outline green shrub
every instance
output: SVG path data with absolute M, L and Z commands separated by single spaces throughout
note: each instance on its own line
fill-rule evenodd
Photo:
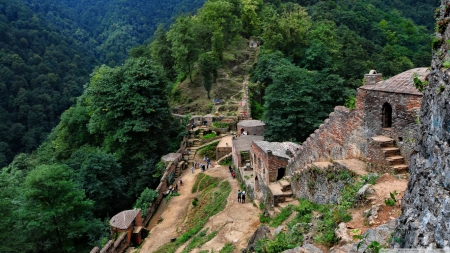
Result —
M 232 162 L 232 157 L 230 156 L 220 161 L 220 165 L 228 166 L 232 165 L 233 161 Z
M 273 240 L 262 239 L 257 241 L 255 245 L 255 252 L 260 253 L 276 253 L 284 251 L 290 249 L 294 248 L 298 245 L 297 244 L 296 242 L 292 242 L 288 236 L 283 232 L 277 234 Z
M 211 134 L 204 135 L 202 138 L 202 140 L 211 139 L 216 137 L 218 136 L 214 133 L 209 133 Z
M 201 173 L 199 174 L 198 174 L 195 182 L 192 188 L 191 192 L 194 193 L 198 191 L 201 191 L 207 188 L 208 186 L 213 185 L 217 185 L 217 184 L 219 181 L 219 179 L 215 177 L 212 177 L 206 174 L 202 173 Z
M 219 142 L 219 141 L 212 143 L 200 149 L 199 152 L 201 156 L 205 156 L 211 159 L 211 160 L 215 160 L 216 158 L 216 148 Z
M 260 222 L 263 223 L 268 223 L 270 222 L 270 218 L 269 216 L 265 216 L 264 213 L 260 213 L 259 218 Z
M 134 206 L 135 209 L 140 209 L 142 217 L 146 217 L 146 213 L 149 207 L 149 205 L 153 200 L 157 198 L 158 194 L 158 192 L 154 190 L 150 189 L 146 187 L 139 198 L 137 200 Z
M 289 205 L 287 206 L 281 210 L 281 212 L 275 216 L 272 220 L 270 224 L 271 227 L 276 227 L 280 226 L 282 222 L 286 220 L 292 213 L 293 211 L 293 206 L 291 205 Z
M 218 121 L 214 121 L 212 125 L 217 128 L 229 128 L 229 123 L 222 122 Z
M 223 248 L 218 252 L 221 253 L 232 253 L 236 248 L 236 246 L 229 242 L 227 242 Z

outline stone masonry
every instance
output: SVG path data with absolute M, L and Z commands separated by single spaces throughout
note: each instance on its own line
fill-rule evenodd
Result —
M 450 115 L 450 99 L 449 90 L 450 70 L 443 67 L 443 62 L 449 59 L 450 37 L 449 21 L 450 17 L 450 0 L 442 0 L 437 19 L 437 25 L 442 33 L 438 31 L 436 35 L 428 87 L 425 88 L 420 114 L 420 133 L 410 161 L 410 176 L 407 189 L 402 204 L 402 213 L 397 222 L 395 237 L 401 239 L 394 243 L 396 247 L 413 248 L 439 248 L 450 247 Z
M 380 81 L 380 74 L 372 74 L 366 75 L 366 85 L 359 88 L 357 92 L 356 103 L 356 108 L 352 110 L 339 105 L 335 109 L 319 128 L 305 141 L 297 152 L 295 158 L 290 161 L 288 168 L 288 172 L 291 176 L 296 170 L 314 162 L 322 162 L 334 159 L 369 158 L 369 160 L 374 159 L 376 163 L 379 159 L 369 156 L 375 152 L 369 152 L 371 136 L 386 135 L 391 138 L 395 139 L 403 155 L 408 157 L 412 150 L 412 144 L 415 140 L 415 134 L 418 127 L 415 116 L 420 107 L 421 96 L 414 86 L 412 76 L 416 72 L 421 80 L 425 79 L 427 72 L 425 68 L 411 69 L 385 81 Z M 385 103 L 390 103 L 392 108 L 392 126 L 388 128 L 382 128 L 382 108 Z

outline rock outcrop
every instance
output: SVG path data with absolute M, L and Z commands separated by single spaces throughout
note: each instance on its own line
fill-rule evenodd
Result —
M 402 214 L 398 220 L 393 245 L 397 247 L 413 248 L 420 247 L 441 248 L 450 246 L 450 145 L 450 87 L 449 83 L 450 75 L 449 63 L 450 57 L 449 53 L 450 47 L 450 0 L 441 0 L 440 13 L 437 13 L 437 30 L 436 37 L 433 42 L 433 55 L 431 71 L 428 79 L 429 83 L 424 92 L 420 116 L 420 130 L 414 150 L 410 160 L 410 177 L 407 190 L 402 203 Z

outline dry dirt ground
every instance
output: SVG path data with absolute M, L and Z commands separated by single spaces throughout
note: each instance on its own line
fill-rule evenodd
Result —
M 207 170 L 205 173 L 211 176 L 230 181 L 232 190 L 228 198 L 228 202 L 224 210 L 209 219 L 205 227 L 212 231 L 221 226 L 220 232 L 212 240 L 208 242 L 199 249 L 195 249 L 191 252 L 197 252 L 205 249 L 209 250 L 213 248 L 216 253 L 228 242 L 233 242 L 236 247 L 235 253 L 239 251 L 247 246 L 247 241 L 251 236 L 259 225 L 259 210 L 250 202 L 243 204 L 237 202 L 237 192 L 239 188 L 239 182 L 231 177 L 226 166 L 215 165 L 215 167 Z M 182 175 L 183 185 L 179 188 L 180 196 L 173 196 L 168 203 L 161 205 L 150 223 L 150 227 L 158 220 L 163 220 L 151 228 L 149 236 L 145 240 L 139 252 L 144 253 L 150 253 L 166 243 L 170 243 L 170 238 L 175 238 L 180 236 L 179 230 L 182 226 L 183 221 L 193 198 L 200 193 L 191 193 L 192 186 L 195 182 L 195 176 L 200 173 L 200 169 L 196 169 L 193 175 L 189 170 L 185 170 Z M 182 245 L 177 252 L 181 252 L 185 245 Z
M 382 224 L 387 223 L 390 219 L 394 219 L 398 217 L 401 213 L 400 206 L 404 193 L 407 187 L 408 180 L 403 178 L 398 178 L 390 174 L 386 173 L 381 176 L 376 182 L 373 186 L 375 193 L 369 197 L 370 202 L 362 207 L 355 209 L 351 210 L 352 216 L 352 220 L 346 224 L 348 229 L 358 233 L 358 229 L 360 234 L 364 233 L 367 229 L 376 227 Z M 365 210 L 370 209 L 372 205 L 376 205 L 377 204 L 381 204 L 381 208 L 377 219 L 375 219 L 376 224 L 369 226 L 366 221 L 363 214 Z M 395 191 L 399 194 L 396 195 L 397 203 L 393 206 L 388 206 L 384 203 L 385 199 L 390 197 L 390 193 Z

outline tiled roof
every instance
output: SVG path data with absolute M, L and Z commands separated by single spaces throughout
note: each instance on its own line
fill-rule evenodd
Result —
M 426 68 L 416 68 L 404 72 L 397 75 L 386 80 L 381 81 L 373 85 L 367 85 L 360 87 L 360 89 L 369 90 L 382 91 L 396 93 L 400 93 L 418 95 L 422 95 L 422 93 L 416 89 L 413 80 L 413 76 L 415 72 L 423 82 L 430 71 Z
M 238 121 L 238 126 L 248 127 L 259 126 L 263 126 L 266 124 L 263 121 L 259 120 L 244 120 L 239 122 Z
M 251 150 L 251 146 L 253 141 L 261 141 L 265 138 L 263 136 L 251 135 L 246 135 L 238 137 L 234 139 L 233 140 L 233 146 L 239 151 L 246 151 Z
M 125 210 L 127 211 L 123 211 L 117 214 L 111 218 L 110 223 L 111 226 L 120 229 L 126 229 L 132 224 L 140 210 Z
M 273 155 L 289 159 L 291 157 L 290 156 L 286 154 L 286 150 L 290 150 L 293 154 L 300 146 L 300 145 L 290 142 L 282 142 L 284 143 L 277 142 L 257 141 L 255 141 L 255 144 L 260 147 L 260 148 L 266 152 L 271 149 Z
M 182 154 L 180 153 L 170 153 L 166 155 L 161 158 L 164 162 L 171 162 L 176 160 L 182 156 Z

